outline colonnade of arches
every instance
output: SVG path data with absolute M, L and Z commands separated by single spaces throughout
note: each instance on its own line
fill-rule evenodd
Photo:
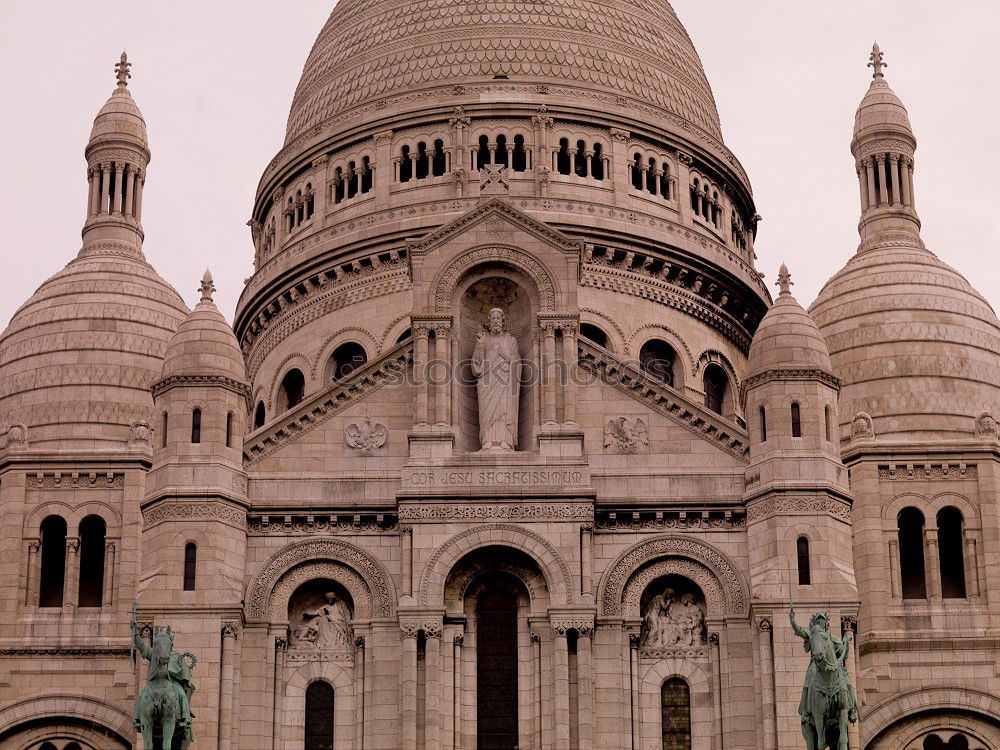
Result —
M 46 516 L 39 526 L 38 560 L 34 560 L 29 546 L 29 582 L 27 596 L 29 605 L 44 608 L 60 608 L 69 603 L 81 608 L 97 608 L 110 604 L 110 591 L 106 591 L 106 577 L 111 572 L 107 569 L 113 561 L 107 542 L 107 524 L 101 516 L 94 514 L 84 517 L 79 523 L 75 537 L 69 536 L 70 530 L 64 517 L 57 514 Z M 67 591 L 69 580 L 75 581 L 75 590 Z
M 952 505 L 940 508 L 932 522 L 935 533 L 932 537 L 927 534 L 928 521 L 921 510 L 911 505 L 902 509 L 897 516 L 899 581 L 901 598 L 911 600 L 929 599 L 931 583 L 942 599 L 964 599 L 968 596 L 965 520 L 961 511 Z M 929 580 L 933 574 L 928 569 L 933 567 L 936 572 L 936 579 Z

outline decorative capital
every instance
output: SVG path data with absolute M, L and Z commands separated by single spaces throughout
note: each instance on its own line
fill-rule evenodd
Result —
M 275 646 L 275 650 L 278 652 L 283 652 L 287 649 L 288 641 L 286 637 L 280 636 L 275 638 L 274 642 Z
M 223 622 L 221 632 L 223 638 L 237 638 L 239 633 L 239 624 L 236 622 Z
M 365 650 L 365 636 L 356 636 L 354 641 L 354 645 L 357 650 Z
M 772 631 L 773 627 L 773 623 L 771 617 L 756 617 L 755 624 L 758 629 L 764 632 Z
M 842 636 L 851 633 L 856 635 L 858 628 L 858 621 L 856 616 L 846 615 L 848 616 L 842 616 L 841 622 Z
M 641 634 L 637 633 L 629 633 L 629 644 L 631 649 L 639 649 L 641 645 Z
M 37 553 L 40 548 L 40 539 L 33 539 L 28 541 L 27 546 L 29 553 Z
M 461 634 L 454 636 L 453 641 L 454 645 L 461 648 L 464 644 L 464 634 Z M 536 637 L 535 634 L 532 634 L 532 638 Z
M 75 537 L 66 537 L 66 546 L 67 552 L 73 553 L 77 553 L 79 549 L 80 543 L 79 538 Z
M 391 144 L 393 134 L 393 130 L 387 130 L 374 134 L 373 139 L 376 146 L 388 145 Z
M 873 79 L 881 79 L 885 77 L 882 71 L 888 65 L 883 60 L 884 54 L 876 41 L 873 45 L 872 51 L 870 55 L 870 61 L 867 66 L 873 68 Z
M 128 60 L 126 52 L 123 50 L 120 57 L 120 61 L 115 66 L 115 70 L 117 81 L 117 86 L 123 88 L 127 87 L 127 81 L 131 76 L 130 69 L 132 65 Z
M 154 628 L 152 622 L 147 621 L 137 623 L 137 628 L 141 638 L 148 640 L 148 639 L 152 638 Z
M 541 644 L 541 635 L 536 632 L 530 632 L 530 642 L 534 644 Z
M 709 643 L 717 647 L 720 643 L 720 634 L 717 632 L 713 632 L 709 634 L 708 639 Z
M 611 137 L 614 141 L 622 143 L 626 142 L 631 136 L 630 131 L 620 129 L 612 128 L 610 132 Z

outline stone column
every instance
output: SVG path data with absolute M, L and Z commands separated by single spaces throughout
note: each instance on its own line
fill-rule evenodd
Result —
M 556 388 L 555 355 L 555 335 L 556 325 L 552 322 L 547 321 L 542 323 L 543 335 L 542 378 L 543 402 L 543 420 L 546 425 L 554 426 L 556 422 Z
M 401 656 L 402 660 L 400 679 L 401 707 L 401 744 L 402 750 L 416 750 L 417 742 L 417 636 L 419 629 L 419 625 L 408 623 L 401 623 L 403 636 Z
M 860 161 L 856 167 L 860 191 L 861 205 L 862 211 L 869 209 L 867 180 L 866 171 L 862 163 Z
M 80 541 L 78 537 L 66 537 L 64 590 L 63 607 L 75 608 L 78 602 L 79 592 L 79 549 Z
M 553 629 L 555 634 L 554 645 L 554 683 L 555 735 L 555 750 L 570 750 L 569 676 L 567 633 L 565 627 L 557 626 Z
M 909 170 L 909 159 L 905 157 L 900 157 L 901 181 L 900 179 L 901 184 L 903 203 L 906 206 L 911 206 L 911 200 Z
M 879 206 L 885 206 L 889 205 L 889 199 L 885 160 L 885 154 L 880 154 L 876 156 L 879 181 Z
M 124 187 L 125 191 L 124 214 L 128 217 L 132 217 L 134 210 L 135 187 L 136 179 L 135 180 L 136 171 L 134 167 L 129 167 L 128 169 Z
M 372 189 L 375 195 L 376 205 L 379 209 L 388 204 L 392 184 L 398 184 L 398 169 L 399 161 L 393 158 L 392 149 L 393 130 L 378 132 L 373 137 L 375 149 L 375 157 L 370 168 L 374 169 Z M 389 179 L 388 170 L 390 163 L 394 173 L 392 179 Z M 385 173 L 379 173 L 377 169 L 382 169 Z M 329 176 L 329 162 L 326 167 Z
M 100 179 L 97 171 L 93 166 L 87 169 L 88 185 L 87 212 L 86 215 L 88 219 L 97 213 L 97 206 L 99 185 Z
M 594 735 L 594 714 L 595 710 L 594 699 L 593 661 L 592 640 L 593 628 L 588 626 L 578 629 L 577 654 L 578 673 L 577 686 L 578 699 L 577 703 L 578 713 L 579 750 L 592 750 Z
M 711 654 L 712 675 L 713 711 L 713 747 L 722 750 L 724 746 L 722 702 L 721 653 L 720 635 L 717 631 L 709 634 L 709 646 Z
M 113 201 L 113 213 L 118 214 L 122 213 L 122 201 L 124 190 L 124 165 L 116 163 L 114 168 L 115 172 L 115 177 Z
M 612 142 L 611 157 L 613 164 L 613 173 L 607 174 L 615 191 L 624 186 L 627 190 L 630 185 L 629 172 L 629 161 L 627 150 L 627 144 L 631 135 L 629 131 L 612 128 L 610 132 Z
M 532 718 L 534 743 L 536 748 L 542 748 L 542 686 L 541 682 L 542 672 L 541 638 L 538 633 L 533 632 L 529 635 L 532 648 L 532 667 L 533 671 L 532 692 L 532 705 L 534 709 Z
M 283 724 L 284 665 L 285 654 L 287 646 L 287 637 L 275 637 L 274 642 L 274 668 L 272 690 L 272 749 L 278 750 L 281 742 L 281 728 Z
M 927 527 L 925 531 L 925 542 L 926 559 L 925 563 L 927 592 L 930 600 L 935 601 L 941 601 L 942 597 L 939 553 L 938 542 L 938 533 L 936 527 Z
M 223 622 L 221 634 L 222 639 L 220 661 L 220 673 L 218 726 L 218 750 L 230 750 L 232 745 L 234 678 L 235 643 L 239 627 L 237 622 Z
M 878 199 L 875 182 L 874 169 L 874 156 L 869 156 L 864 160 L 867 177 L 868 197 L 868 208 L 878 207 Z
M 580 528 L 581 579 L 581 594 L 587 597 L 593 595 L 592 586 L 592 550 L 593 526 L 589 524 L 583 524 Z
M 39 579 L 38 562 L 38 553 L 40 549 L 40 539 L 32 539 L 27 541 L 27 565 L 24 601 L 25 605 L 30 606 L 37 607 L 38 603 L 38 583 Z
M 101 171 L 100 206 L 100 212 L 106 214 L 110 213 L 110 164 L 100 164 Z
M 136 220 L 141 222 L 142 208 L 142 199 L 144 187 L 145 173 L 143 170 L 138 170 L 136 176 L 136 185 L 134 211 Z
M 413 365 L 415 386 L 417 390 L 416 401 L 416 426 L 426 427 L 428 423 L 428 397 L 426 371 L 428 352 L 428 338 L 429 330 L 426 324 L 413 324 L 413 332 L 416 339 L 415 344 Z
M 471 119 L 465 115 L 465 110 L 460 106 L 453 108 L 453 117 L 449 119 L 449 125 L 453 128 L 454 146 L 454 151 L 458 156 L 457 163 L 453 166 L 457 169 L 468 170 L 469 166 L 466 162 L 467 144 L 467 134 L 466 130 L 471 124 Z
M 632 746 L 633 750 L 639 750 L 641 741 L 640 723 L 639 660 L 640 634 L 633 633 L 629 635 L 630 675 L 630 706 Z
M 914 167 L 914 163 L 912 159 L 907 160 L 907 182 L 909 187 L 910 197 L 910 206 L 915 209 L 915 195 L 913 179 Z
M 842 616 L 841 621 L 842 637 L 851 635 L 851 643 L 849 648 L 845 665 L 849 676 L 850 682 L 860 707 L 860 698 L 858 694 L 856 641 L 857 637 L 857 618 L 853 616 Z M 859 723 L 849 723 L 848 727 L 849 743 L 849 748 L 861 748 L 859 729 Z
M 967 529 L 963 529 L 966 552 L 965 557 L 964 564 L 967 594 L 970 599 L 979 602 L 981 597 L 977 556 L 977 541 L 974 535 Z
M 758 617 L 756 622 L 758 630 L 761 702 L 763 714 L 762 721 L 764 736 L 764 750 L 777 750 L 776 737 L 776 715 L 773 667 L 772 620 L 767 617 Z
M 889 154 L 889 163 L 891 194 L 891 205 L 901 205 L 900 181 L 899 176 L 899 167 L 900 157 L 895 154 Z
M 365 679 L 366 666 L 365 639 L 362 635 L 355 638 L 354 678 L 355 688 L 355 747 L 359 750 L 363 750 L 365 742 L 365 704 L 366 700 Z
M 564 409 L 564 424 L 575 426 L 577 422 L 577 390 L 575 376 L 578 359 L 577 334 L 577 326 L 575 322 L 562 325 L 563 341 L 563 350 L 562 354 L 565 377 L 565 382 L 563 387 Z
M 424 733 L 425 745 L 427 749 L 440 747 L 441 727 L 440 700 L 441 666 L 441 645 L 442 625 L 438 623 L 424 623 L 423 628 L 425 636 L 425 714 Z
M 902 597 L 901 584 L 901 574 L 898 565 L 899 558 L 898 547 L 898 538 L 890 538 L 888 544 L 891 593 L 893 598 L 897 599 Z
M 116 551 L 114 542 L 108 541 L 106 543 L 104 565 L 104 588 L 102 600 L 102 606 L 111 606 L 114 604 L 115 580 L 115 559 Z
M 436 422 L 440 425 L 447 425 L 451 424 L 450 405 L 452 396 L 451 387 L 453 379 L 451 348 L 451 323 L 442 322 L 435 325 L 436 346 L 435 351 L 436 366 L 434 370 L 436 383 L 435 388 Z
M 463 746 L 462 738 L 464 725 L 462 708 L 463 704 L 462 696 L 463 690 L 463 657 L 462 653 L 464 640 L 464 635 L 455 635 L 453 642 L 453 680 L 454 684 L 453 703 L 454 728 L 453 733 L 453 745 L 456 750 L 462 750 Z
M 402 548 L 402 595 L 408 597 L 412 596 L 413 541 L 413 530 L 412 526 L 400 526 L 400 537 Z

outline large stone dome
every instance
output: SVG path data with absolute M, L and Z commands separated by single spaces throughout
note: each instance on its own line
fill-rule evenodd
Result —
M 87 247 L 61 271 L 43 283 L 32 297 L 17 311 L 0 339 L 0 425 L 26 424 L 31 447 L 86 448 L 124 446 L 132 422 L 150 419 L 153 405 L 150 386 L 158 378 L 167 343 L 189 311 L 176 291 L 155 272 L 137 249 L 123 245 L 116 250 L 99 244 Z
M 405 107 L 405 99 L 418 106 L 430 95 L 475 93 L 476 86 L 508 77 L 512 84 L 537 84 L 548 97 L 579 98 L 580 105 L 592 109 L 621 108 L 635 110 L 722 138 L 717 108 L 696 50 L 667 0 L 636 0 L 608 3 L 591 0 L 554 0 L 523 2 L 484 0 L 457 3 L 452 0 L 340 0 L 310 53 L 293 100 L 287 127 L 286 144 L 313 128 L 364 107 L 376 111 L 391 96 L 394 108 Z
M 1000 325 L 992 308 L 964 277 L 924 248 L 891 245 L 860 252 L 824 286 L 810 310 L 826 339 L 836 375 L 843 379 L 840 415 L 845 425 L 860 411 L 873 416 L 877 437 L 888 441 L 917 440 L 945 437 L 971 437 L 977 415 L 985 410 L 995 414 L 1000 403 Z

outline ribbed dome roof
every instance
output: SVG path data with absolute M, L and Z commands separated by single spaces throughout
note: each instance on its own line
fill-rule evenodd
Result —
M 233 331 L 212 300 L 211 293 L 214 289 L 210 275 L 207 271 L 202 286 L 202 299 L 180 325 L 168 344 L 161 371 L 162 379 L 178 376 L 215 376 L 227 378 L 243 383 L 247 382 L 244 360 Z
M 824 339 L 812 317 L 804 310 L 789 291 L 790 280 L 786 266 L 782 265 L 779 277 L 782 281 L 782 291 L 762 320 L 754 336 L 749 350 L 747 372 L 749 377 L 768 370 L 808 370 L 819 369 L 832 374 L 831 359 Z
M 32 297 L 17 311 L 0 339 L 0 424 L 26 423 L 32 447 L 82 448 L 123 446 L 133 421 L 150 419 L 153 405 L 150 386 L 158 376 L 168 341 L 189 311 L 176 291 L 155 272 L 138 250 L 124 243 L 91 243 L 61 271 L 43 283 Z
M 95 118 L 90 136 L 88 149 L 98 145 L 104 145 L 125 140 L 148 151 L 148 140 L 145 121 L 142 114 L 126 86 L 119 86 L 114 91 Z
M 666 0 L 627 0 L 611 3 L 594 0 L 534 0 L 528 3 L 505 0 L 408 0 L 340 0 L 316 41 L 306 63 L 289 113 L 286 144 L 319 124 L 365 105 L 372 107 L 385 98 L 393 98 L 392 107 L 421 106 L 431 90 L 458 105 L 466 102 L 458 96 L 468 92 L 478 101 L 477 86 L 507 75 L 512 85 L 527 83 L 552 87 L 548 94 L 580 97 L 581 105 L 596 108 L 621 107 L 681 120 L 718 138 L 722 136 L 717 110 L 699 58 L 683 26 Z
M 810 310 L 826 339 L 836 375 L 844 380 L 840 413 L 845 425 L 860 411 L 872 415 L 879 440 L 915 440 L 950 434 L 956 437 L 971 436 L 976 415 L 984 411 L 995 413 L 1000 402 L 1000 323 L 987 301 L 971 287 L 966 279 L 927 250 L 917 247 L 886 246 L 860 252 L 824 286 Z

